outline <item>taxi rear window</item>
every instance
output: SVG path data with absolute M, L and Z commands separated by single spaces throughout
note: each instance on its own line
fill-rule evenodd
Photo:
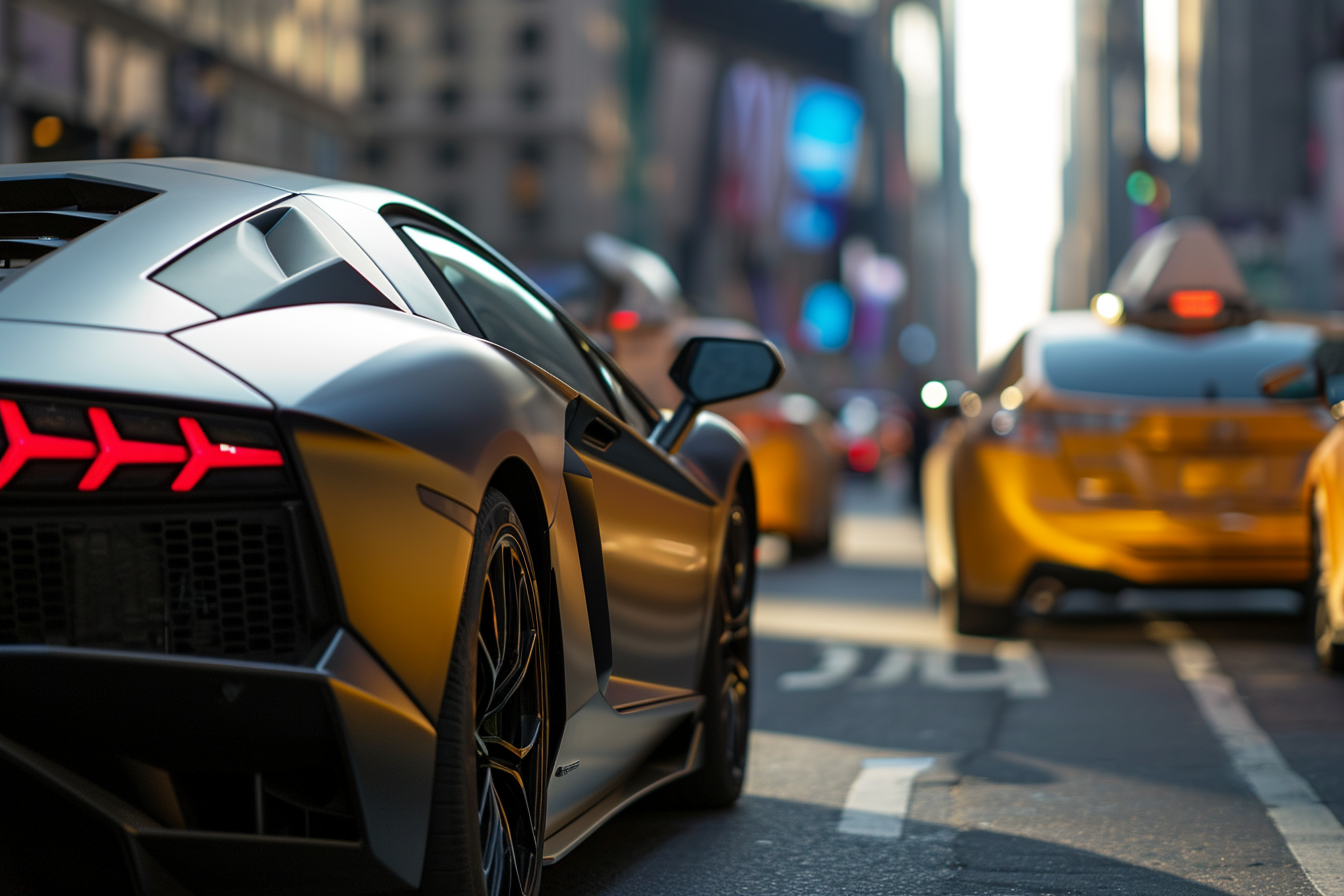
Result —
M 1126 327 L 1108 334 L 1047 343 L 1041 350 L 1046 379 L 1057 390 L 1154 399 L 1261 399 L 1259 377 L 1267 369 L 1300 360 L 1309 364 L 1319 337 L 1309 327 L 1271 327 L 1258 323 L 1210 334 L 1185 336 Z

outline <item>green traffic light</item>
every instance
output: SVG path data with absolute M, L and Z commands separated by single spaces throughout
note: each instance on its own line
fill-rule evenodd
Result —
M 1153 176 L 1144 171 L 1135 171 L 1128 176 L 1126 183 L 1126 192 L 1129 198 L 1137 205 L 1146 206 L 1150 204 L 1156 199 L 1158 191 L 1156 181 Z

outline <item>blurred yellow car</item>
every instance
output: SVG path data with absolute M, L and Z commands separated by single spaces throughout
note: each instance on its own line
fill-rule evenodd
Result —
M 1304 484 L 1305 503 L 1310 513 L 1311 553 L 1312 562 L 1309 618 L 1316 653 L 1323 668 L 1344 673 L 1344 428 L 1336 424 L 1313 452 L 1308 464 Z M 1344 418 L 1344 341 L 1332 340 L 1318 348 L 1316 359 L 1317 383 L 1334 419 Z
M 831 416 L 815 399 L 803 392 L 795 374 L 786 371 L 779 384 L 767 392 L 715 406 L 714 411 L 730 420 L 748 440 L 755 479 L 759 531 L 786 536 L 793 556 L 804 557 L 820 553 L 829 548 L 833 507 L 841 468 L 843 449 L 834 435 Z M 680 393 L 665 373 L 685 341 L 696 336 L 762 338 L 758 329 L 735 319 L 685 317 L 662 324 L 612 332 L 612 354 L 644 393 L 659 407 L 674 407 Z
M 1263 587 L 1305 589 L 1310 573 L 1308 515 L 1301 488 L 1307 459 L 1329 427 L 1329 417 L 1311 397 L 1269 401 L 1266 389 L 1288 396 L 1305 376 L 1321 332 L 1310 324 L 1266 321 L 1250 303 L 1234 262 L 1211 225 L 1189 220 L 1169 222 L 1138 241 L 1091 312 L 1058 312 L 1028 332 L 1008 354 L 981 392 L 947 398 L 959 411 L 926 457 L 923 473 L 928 572 L 949 622 L 963 634 L 1001 635 L 1010 631 L 1022 606 L 1046 613 L 1068 589 Z

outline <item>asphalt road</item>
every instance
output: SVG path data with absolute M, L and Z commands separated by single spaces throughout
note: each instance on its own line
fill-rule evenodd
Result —
M 1291 620 L 1262 611 L 1276 606 L 1273 596 L 1216 595 L 1217 613 L 1189 614 L 1189 603 L 1152 601 L 1125 614 L 1078 613 L 1026 623 L 1021 641 L 948 640 L 922 593 L 917 522 L 896 513 L 897 497 L 885 489 L 851 489 L 833 557 L 762 571 L 758 587 L 754 725 L 746 793 L 735 808 L 719 812 L 677 812 L 636 805 L 544 874 L 545 896 L 720 894 L 1187 894 L 1344 895 L 1344 716 L 1344 679 L 1320 674 Z

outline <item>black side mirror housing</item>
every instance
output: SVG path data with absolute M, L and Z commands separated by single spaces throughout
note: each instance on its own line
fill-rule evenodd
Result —
M 708 405 L 764 391 L 776 384 L 784 370 L 784 363 L 777 349 L 765 340 L 739 339 L 720 337 L 696 337 L 687 341 L 669 370 L 669 376 L 684 394 L 684 398 L 671 416 L 662 421 L 652 434 L 652 440 L 669 453 L 675 450 L 699 411 Z
M 1319 345 L 1314 356 L 1314 363 L 1318 386 L 1318 393 L 1336 420 L 1344 416 L 1344 340 L 1328 339 Z
M 1322 380 L 1317 366 L 1305 361 L 1291 363 L 1274 367 L 1262 372 L 1259 377 L 1259 386 L 1261 394 L 1269 398 L 1286 400 L 1315 398 L 1322 395 Z

